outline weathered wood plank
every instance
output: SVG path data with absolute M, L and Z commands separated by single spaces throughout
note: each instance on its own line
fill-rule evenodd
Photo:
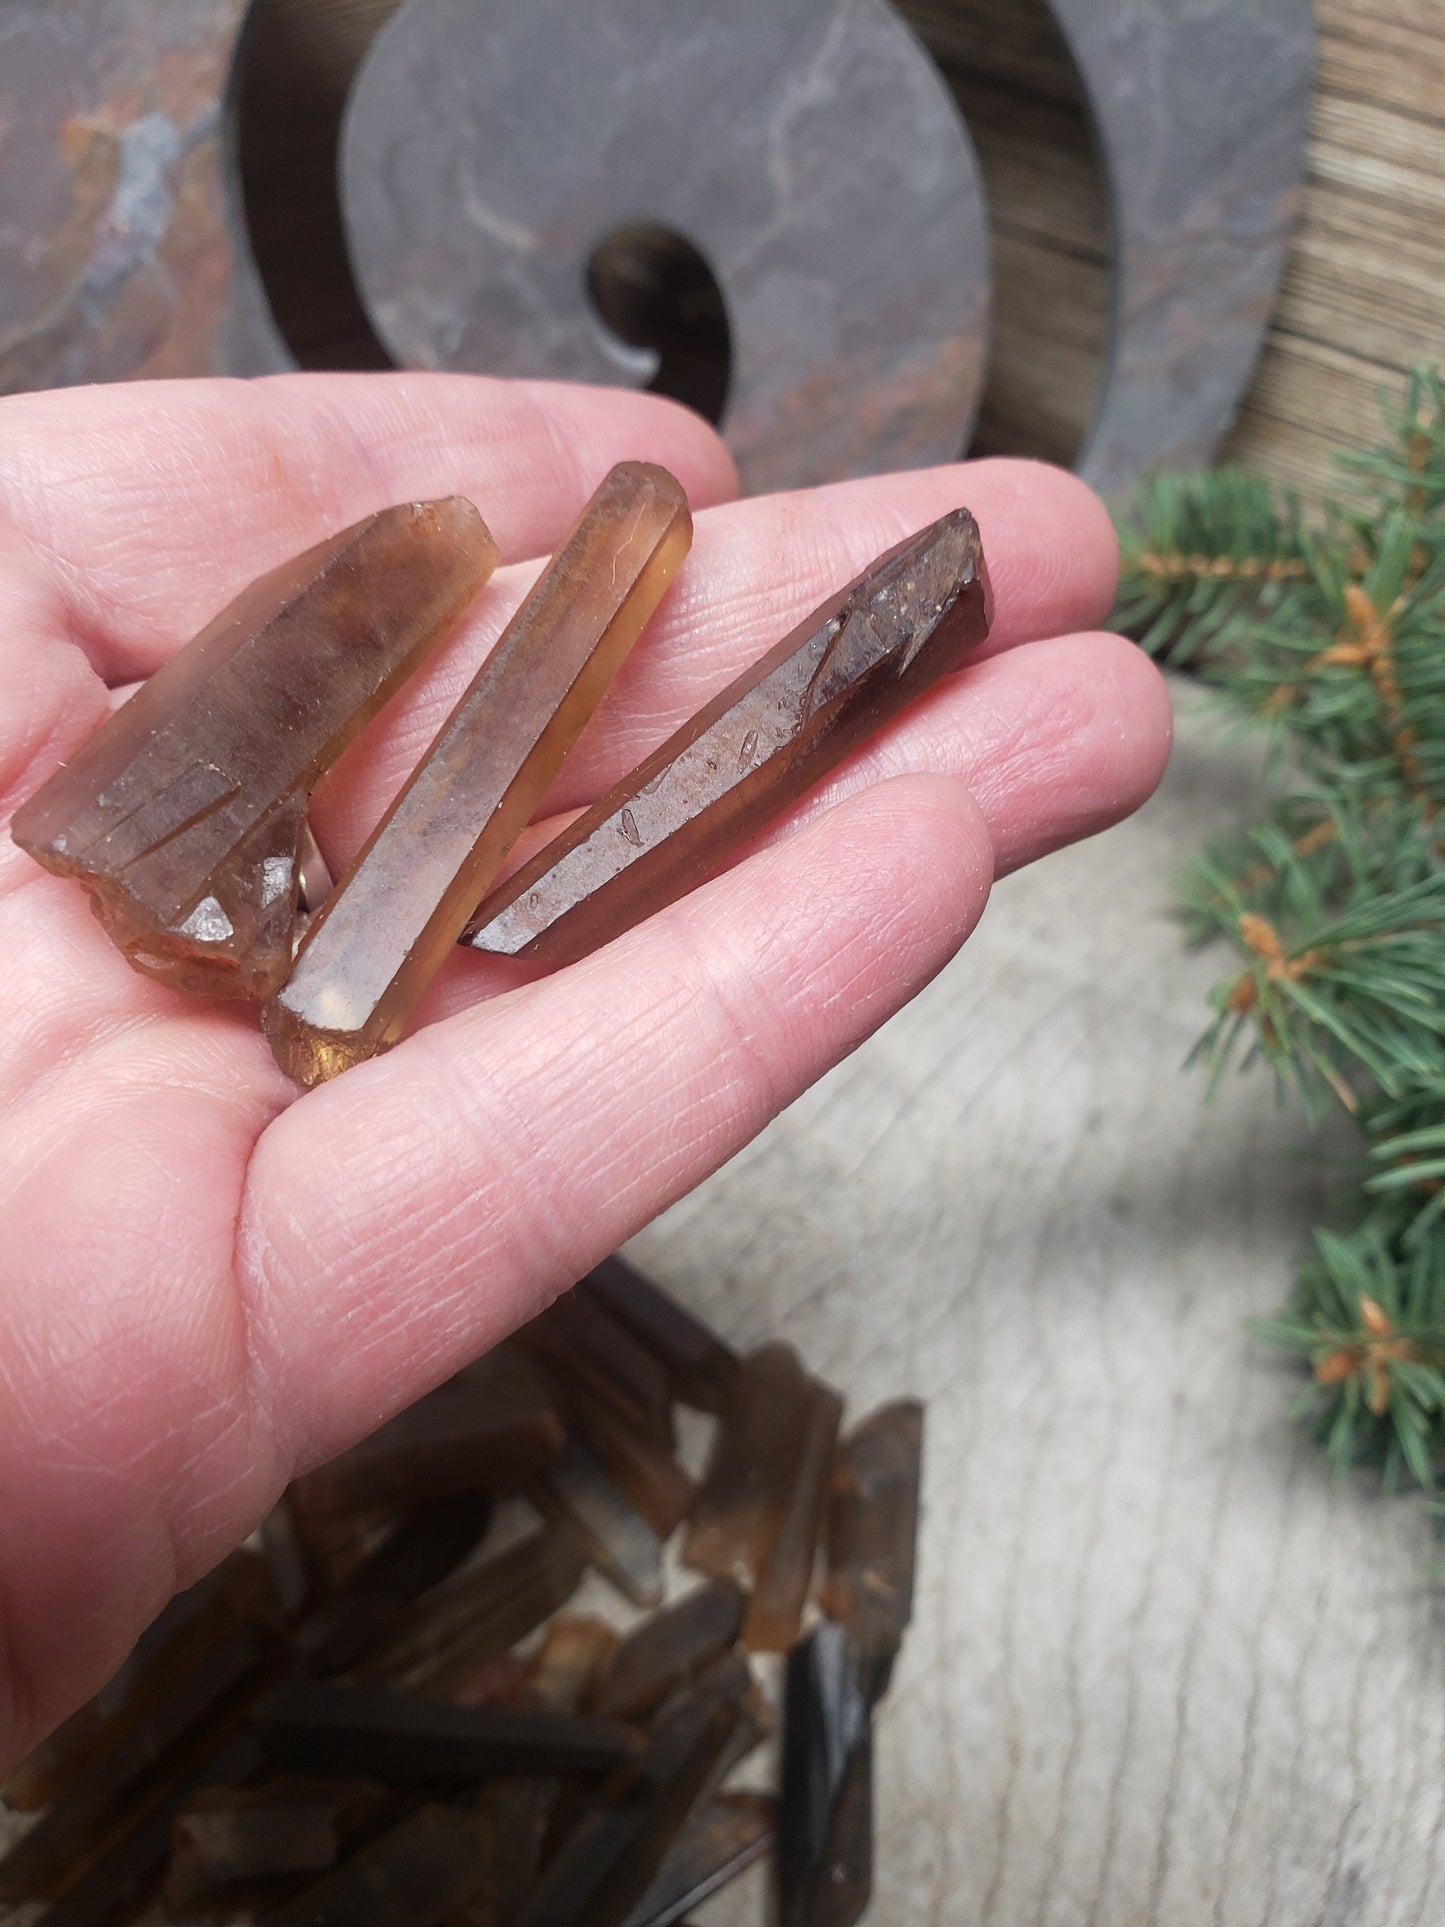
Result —
M 1275 1107 L 1267 1076 L 1232 1079 L 1210 1107 L 1199 1076 L 1181 1069 L 1221 959 L 1183 953 L 1167 878 L 1201 833 L 1226 821 L 1246 771 L 1186 715 L 1180 753 L 1162 795 L 1132 824 L 1002 885 L 974 943 L 928 992 L 716 1177 L 636 1241 L 635 1256 L 742 1344 L 783 1334 L 849 1395 L 855 1410 L 904 1390 L 928 1400 L 926 1506 L 916 1621 L 881 1728 L 878 1888 L 870 1918 L 882 1927 L 1426 1927 L 1445 1919 L 1445 1628 L 1423 1573 L 1435 1552 L 1423 1507 L 1336 1480 L 1286 1414 L 1298 1380 L 1243 1328 L 1280 1301 L 1318 1200 L 1319 1176 L 1294 1113 Z M 698 1914 L 711 1927 L 753 1927 L 764 1918 L 757 1885 Z
M 1317 0 L 1319 51 L 1312 148 L 1300 237 L 1257 376 L 1227 453 L 1317 497 L 1337 484 L 1322 450 L 1330 442 L 1368 440 L 1377 429 L 1376 399 L 1381 389 L 1398 392 L 1404 370 L 1415 360 L 1442 358 L 1441 302 L 1445 294 L 1445 42 L 1437 0 Z

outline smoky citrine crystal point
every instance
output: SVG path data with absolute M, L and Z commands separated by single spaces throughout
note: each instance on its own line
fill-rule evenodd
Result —
M 613 469 L 531 591 L 425 756 L 308 932 L 289 981 L 266 1008 L 264 1025 L 280 1065 L 299 1082 L 312 1085 L 396 1043 L 436 972 L 688 553 L 692 525 L 682 487 L 663 468 L 626 462 Z
M 754 1350 L 742 1360 L 729 1401 L 715 1435 L 699 1498 L 690 1518 L 683 1550 L 684 1563 L 714 1578 L 729 1579 L 749 1590 L 756 1587 L 791 1493 L 805 1445 L 816 1390 L 792 1346 L 772 1342 Z
M 753 1651 L 788 1651 L 799 1636 L 822 1531 L 831 1465 L 842 1411 L 842 1401 L 832 1389 L 810 1379 L 807 1389 L 802 1434 L 771 1522 L 744 1625 L 742 1639 Z
M 860 1680 L 871 1704 L 884 1694 L 912 1612 L 922 1458 L 923 1408 L 916 1400 L 901 1400 L 880 1408 L 852 1431 L 839 1450 L 833 1472 L 827 1523 L 828 1571 L 820 1602 L 826 1614 L 847 1626 L 857 1656 Z
M 680 730 L 480 904 L 467 937 L 475 949 L 560 964 L 594 949 L 689 891 L 721 868 L 738 847 L 942 675 L 958 668 L 989 633 L 991 603 L 977 524 L 960 508 L 889 551 L 787 635 L 755 665 L 709 701 Z
M 474 505 L 462 498 L 384 508 L 258 579 L 143 685 L 13 817 L 14 840 L 50 870 L 86 884 L 105 928 L 133 966 L 182 990 L 213 996 L 262 999 L 279 988 L 291 966 L 309 793 L 366 723 L 447 631 L 496 566 L 499 551 Z

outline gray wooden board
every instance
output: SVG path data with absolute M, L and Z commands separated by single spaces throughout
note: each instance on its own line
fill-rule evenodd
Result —
M 1201 1075 L 1181 1070 L 1223 955 L 1182 952 L 1168 878 L 1204 829 L 1227 822 L 1243 769 L 1188 712 L 1165 789 L 1133 823 L 1001 885 L 975 941 L 928 991 L 721 1172 L 634 1242 L 634 1257 L 743 1345 L 784 1334 L 861 1409 L 902 1391 L 927 1399 L 925 1518 L 915 1624 L 880 1725 L 876 1927 L 1432 1927 L 1445 1919 L 1445 1612 L 1424 1578 L 1436 1549 L 1420 1502 L 1380 1499 L 1365 1481 L 1336 1483 L 1287 1412 L 1299 1378 L 1242 1328 L 1280 1303 L 1320 1188 L 1302 1129 L 1262 1074 L 1231 1080 L 1208 1108 Z M 760 1874 L 697 1912 L 700 1927 L 754 1927 L 765 1918 Z

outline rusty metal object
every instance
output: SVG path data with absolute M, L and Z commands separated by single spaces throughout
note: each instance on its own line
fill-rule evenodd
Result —
M 465 939 L 480 951 L 558 964 L 584 956 L 688 893 L 737 859 L 757 833 L 985 641 L 992 619 L 992 596 L 977 523 L 960 507 L 884 553 L 708 701 L 670 737 L 481 902 Z M 769 1384 L 763 1409 L 786 1408 L 790 1423 L 805 1408 L 801 1390 Z M 700 1568 L 721 1577 L 737 1573 L 732 1561 Z M 776 1440 L 767 1457 L 782 1461 Z M 734 1384 L 727 1409 L 742 1395 Z
M 612 229 L 647 218 L 684 234 L 705 254 L 722 289 L 731 329 L 732 375 L 723 429 L 752 491 L 955 458 L 967 441 L 980 389 L 989 292 L 988 244 L 980 185 L 966 129 L 933 63 L 894 8 L 874 0 L 615 0 L 584 8 L 569 0 L 406 0 L 377 38 L 356 82 L 342 135 L 343 205 L 359 284 L 381 339 L 401 363 L 645 385 L 655 359 L 615 340 L 591 307 L 584 284 L 591 251 Z
M 1109 180 L 1114 226 L 1114 322 L 1105 388 L 1079 467 L 1094 486 L 1111 491 L 1153 467 L 1207 462 L 1231 423 L 1256 357 L 1283 268 L 1302 185 L 1314 43 L 1310 0 L 1049 0 L 1085 83 Z
M 227 171 L 223 105 L 245 4 L 240 0 L 9 0 L 0 19 L 0 252 L 0 393 L 138 376 L 263 372 L 293 365 L 273 324 L 235 213 Z
M 610 230 L 650 218 L 691 238 L 711 261 L 728 307 L 734 364 L 725 430 L 753 490 L 954 457 L 966 442 L 980 386 L 989 297 L 988 245 L 978 176 L 964 127 L 923 49 L 886 0 L 644 0 L 405 0 L 366 61 L 347 120 L 344 193 L 363 294 L 385 343 L 403 363 L 647 384 L 657 359 L 612 335 L 584 291 L 589 254 Z M 261 372 L 293 366 L 252 258 L 222 124 L 246 0 L 9 0 L 0 23 L 0 392 L 134 376 Z M 1313 38 L 1309 0 L 1048 0 L 1086 83 L 1115 215 L 1115 315 L 1107 376 L 1080 468 L 1109 490 L 1149 467 L 1206 461 L 1231 421 L 1257 352 L 1284 261 L 1303 172 Z M 343 52 L 346 73 L 392 0 L 310 0 Z

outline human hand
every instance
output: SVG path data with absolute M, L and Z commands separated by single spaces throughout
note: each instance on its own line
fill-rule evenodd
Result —
M 1153 790 L 1168 751 L 1168 706 L 1158 675 L 1132 644 L 1086 631 L 1110 608 L 1116 553 L 1106 513 L 1076 480 L 1031 463 L 981 462 L 738 503 L 729 457 L 704 423 L 645 395 L 402 374 L 136 385 L 0 401 L 0 814 L 8 814 L 101 723 L 120 690 L 155 669 L 252 577 L 338 528 L 391 501 L 458 492 L 477 501 L 505 561 L 456 636 L 363 735 L 316 801 L 312 824 L 338 871 L 425 748 L 550 549 L 614 460 L 655 459 L 679 474 L 696 513 L 696 543 L 681 576 L 547 800 L 550 812 L 587 802 L 878 552 L 960 503 L 978 516 L 998 605 L 989 647 L 838 771 L 736 868 L 584 961 L 534 982 L 515 964 L 458 951 L 413 1032 L 395 1051 L 303 1096 L 277 1071 L 251 1008 L 194 1003 L 131 971 L 103 934 L 85 895 L 0 839 L 0 954 L 4 959 L 0 1112 L 0 1761 L 12 1760 L 107 1677 L 163 1602 L 246 1536 L 294 1473 L 333 1455 L 498 1339 L 717 1166 L 927 982 L 973 929 L 993 877 L 1121 818 Z

